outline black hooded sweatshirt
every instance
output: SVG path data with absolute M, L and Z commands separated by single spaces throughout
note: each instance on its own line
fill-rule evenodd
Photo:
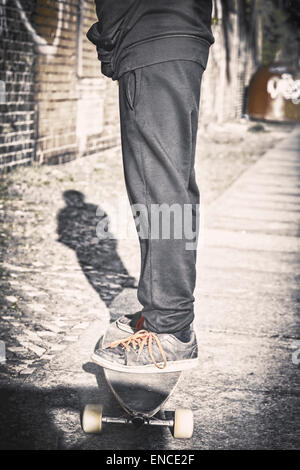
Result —
M 124 73 L 130 70 L 165 61 L 180 59 L 199 62 L 205 70 L 207 63 L 209 47 L 215 41 L 211 31 L 211 20 L 212 0 L 95 0 L 97 16 L 99 21 L 92 26 L 87 34 L 88 39 L 97 46 L 98 56 L 102 63 L 102 73 L 116 80 Z

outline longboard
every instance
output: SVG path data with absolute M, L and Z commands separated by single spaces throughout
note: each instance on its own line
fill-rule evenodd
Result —
M 175 389 L 181 376 L 182 372 L 155 373 L 138 374 L 134 373 L 121 372 L 106 368 L 104 368 L 104 375 L 106 380 L 113 395 L 126 413 L 126 417 L 113 417 L 103 416 L 101 405 L 91 404 L 86 406 L 84 410 L 82 421 L 84 431 L 90 433 L 97 433 L 101 432 L 103 423 L 122 423 L 138 425 L 144 424 L 165 426 L 173 429 L 174 437 L 181 438 L 191 438 L 193 431 L 193 415 L 191 410 L 185 409 L 176 409 L 173 419 L 161 419 L 156 416 Z M 120 339 L 124 339 L 129 334 L 119 329 L 114 322 L 108 328 L 102 340 L 102 347 L 105 347 L 113 341 Z

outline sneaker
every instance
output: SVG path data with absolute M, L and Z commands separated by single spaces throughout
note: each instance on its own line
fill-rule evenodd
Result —
M 144 318 L 141 313 L 142 312 L 137 312 L 137 313 L 129 315 L 124 315 L 117 320 L 116 321 L 116 326 L 120 329 L 131 334 L 132 334 L 139 330 L 143 327 L 144 319 Z
M 171 334 L 157 334 L 144 330 L 140 330 L 121 340 L 110 343 L 108 347 L 96 349 L 92 356 L 92 361 L 101 366 L 110 369 L 122 372 L 135 373 L 164 373 L 181 371 L 195 367 L 198 362 L 198 350 L 196 337 L 194 331 L 191 331 L 190 342 L 183 342 Z

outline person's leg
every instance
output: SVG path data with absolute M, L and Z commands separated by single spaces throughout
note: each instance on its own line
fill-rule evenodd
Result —
M 184 228 L 196 232 L 196 215 L 198 208 L 199 194 L 195 178 L 194 163 L 201 79 L 203 70 L 200 65 L 187 61 L 172 61 L 146 67 L 126 74 L 120 78 L 120 106 L 123 156 L 126 186 L 133 211 L 140 211 L 146 218 L 139 231 L 142 258 L 138 297 L 143 306 L 142 315 L 145 323 L 142 328 L 132 329 L 132 321 L 127 325 L 128 317 L 124 316 L 112 325 L 112 336 L 117 339 L 108 345 L 102 341 L 92 355 L 92 360 L 101 366 L 120 371 L 137 373 L 178 371 L 194 367 L 199 359 L 195 332 L 189 328 L 194 316 L 193 311 L 196 255 L 195 244 L 183 230 L 181 218 L 186 208 L 193 209 L 188 225 L 184 219 Z M 153 209 L 159 209 L 162 204 L 167 211 L 163 213 L 162 222 L 167 222 L 170 208 L 175 209 L 176 214 L 172 229 L 182 231 L 177 238 L 167 232 L 164 237 L 156 237 L 157 222 L 153 216 Z M 124 331 L 127 327 L 130 334 L 125 337 Z
M 147 239 L 140 235 L 141 255 L 141 274 L 138 289 L 138 298 L 143 307 L 144 325 L 147 330 L 157 333 L 177 333 L 188 327 L 193 320 L 193 294 L 196 275 L 195 271 L 196 251 L 190 248 L 192 240 L 188 239 L 188 234 L 182 234 L 182 238 L 157 239 L 153 238 L 154 227 L 159 205 L 165 204 L 167 216 L 169 208 L 177 213 L 176 222 L 180 223 L 180 213 L 185 223 L 185 228 L 196 231 L 195 219 L 199 200 L 199 193 L 195 179 L 194 164 L 201 81 L 203 70 L 199 64 L 189 61 L 171 61 L 150 66 L 127 73 L 121 77 L 119 84 L 123 159 L 126 185 L 131 204 L 143 205 L 148 210 Z M 193 207 L 193 227 L 187 225 L 185 214 Z M 163 214 L 163 224 L 169 218 Z

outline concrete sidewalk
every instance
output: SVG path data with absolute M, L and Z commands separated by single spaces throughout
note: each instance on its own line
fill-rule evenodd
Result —
M 194 437 L 189 441 L 175 440 L 167 429 L 151 428 L 134 429 L 130 427 L 111 425 L 99 436 L 88 436 L 81 431 L 80 412 L 87 402 L 101 402 L 107 415 L 119 415 L 119 408 L 108 390 L 101 372 L 89 362 L 91 349 L 106 326 L 110 314 L 112 318 L 125 311 L 135 311 L 138 307 L 135 289 L 124 289 L 116 298 L 104 317 L 93 322 L 76 341 L 43 367 L 38 369 L 19 386 L 6 385 L 7 399 L 2 419 L 11 423 L 2 439 L 2 448 L 74 449 L 295 449 L 300 447 L 299 423 L 300 419 L 300 383 L 299 379 L 300 345 L 299 317 L 300 305 L 299 289 L 300 271 L 300 128 L 267 153 L 238 179 L 205 213 L 204 241 L 198 256 L 198 281 L 196 291 L 196 318 L 195 325 L 198 335 L 201 358 L 199 369 L 185 373 L 176 391 L 165 407 L 171 410 L 179 406 L 192 407 L 195 419 Z

